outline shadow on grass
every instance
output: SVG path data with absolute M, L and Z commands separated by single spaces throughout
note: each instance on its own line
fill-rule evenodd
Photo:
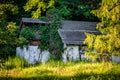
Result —
M 74 76 L 68 76 L 70 77 L 66 76 L 55 76 L 57 75 L 53 76 L 49 76 L 47 75 L 35 77 L 23 77 L 25 78 L 19 77 L 14 78 L 16 77 L 0 77 L 0 80 L 120 80 L 120 74 L 78 74 Z

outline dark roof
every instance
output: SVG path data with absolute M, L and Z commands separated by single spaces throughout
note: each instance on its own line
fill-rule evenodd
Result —
M 66 44 L 83 44 L 84 39 L 85 41 L 86 35 L 85 37 L 85 32 L 97 34 L 96 33 L 98 34 L 99 33 L 96 29 L 95 27 L 97 23 L 98 22 L 92 22 L 78 21 L 62 21 L 62 28 L 58 30 L 58 32 L 61 38 L 63 43 Z
M 96 24 L 99 22 L 95 22 L 81 21 L 69 21 L 66 20 L 62 21 L 62 29 L 67 30 L 96 30 Z
M 25 23 L 46 23 L 46 22 L 39 19 L 29 18 L 22 18 L 22 22 Z
M 22 18 L 20 25 L 20 29 L 22 29 L 24 25 L 25 26 L 28 25 L 26 26 L 31 26 L 31 24 L 35 25 L 36 24 L 49 24 L 51 22 L 47 22 L 39 19 L 29 18 Z

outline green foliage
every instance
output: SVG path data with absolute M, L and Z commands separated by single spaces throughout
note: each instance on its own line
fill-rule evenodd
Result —
M 93 49 L 97 51 L 97 53 L 102 55 L 102 56 L 106 54 L 106 56 L 116 55 L 120 55 L 120 25 L 119 27 L 120 21 L 120 13 L 119 15 L 120 9 L 119 10 L 120 6 L 120 1 L 118 0 L 102 0 L 101 7 L 98 9 L 91 12 L 96 15 L 99 19 L 100 17 L 101 22 L 98 23 L 96 28 L 103 34 L 99 35 L 87 34 L 87 38 L 86 38 L 85 42 L 88 43 L 88 47 L 89 51 L 93 50 Z
M 83 20 L 92 21 L 98 21 L 98 19 L 90 12 L 95 9 L 99 6 L 99 2 L 102 0 L 84 0 L 79 3 L 81 4 L 78 4 L 77 9 L 79 10 L 75 10 L 75 13 L 79 15 L 83 16 Z M 82 18 L 82 17 L 81 16 L 81 18 Z
M 49 49 L 49 45 L 50 33 L 49 35 L 50 31 L 49 26 L 45 25 L 47 26 L 40 26 L 40 42 L 41 42 L 39 47 L 40 47 L 41 50 L 45 50 Z
M 32 0 L 28 0 L 25 6 L 24 7 L 25 11 L 29 11 L 27 12 L 33 11 L 31 12 L 33 17 L 33 18 L 37 18 L 43 16 L 45 16 L 45 12 L 52 8 L 56 8 L 56 11 L 57 9 L 59 13 L 60 11 L 60 16 L 61 14 L 63 18 L 66 19 L 83 20 L 87 20 L 88 22 L 88 20 L 92 21 L 97 20 L 97 18 L 93 16 L 90 12 L 91 10 L 95 9 L 99 6 L 98 3 L 102 0 L 91 0 L 93 1 L 85 0 L 47 0 L 49 1 L 43 0 L 44 1 L 36 0 L 37 1 Z
M 15 32 L 17 28 L 15 24 L 16 23 L 11 22 L 9 23 L 8 24 L 8 25 L 3 28 L 0 28 L 0 36 L 1 40 L 0 38 L 0 44 L 4 45 L 5 44 L 12 44 L 12 40 L 11 42 L 12 38 L 14 40 L 16 36 L 15 33 Z M 9 38 L 10 38 L 10 39 L 9 40 Z
M 8 17 L 8 13 L 14 15 L 18 13 L 18 7 L 15 5 L 11 3 L 14 1 L 10 0 L 12 1 L 6 1 L 2 0 L 4 1 L 0 1 L 0 26 L 6 25 L 4 24 L 7 22 L 9 15 Z
M 91 15 L 90 10 L 91 12 L 91 7 L 88 5 L 79 5 L 78 8 L 79 12 L 78 13 L 82 14 L 86 17 L 84 18 L 92 19 L 93 16 Z
M 63 0 L 58 0 L 60 1 L 56 0 L 55 1 L 55 8 L 53 8 L 57 10 L 56 11 L 59 15 L 60 16 L 64 19 L 71 19 L 72 15 L 71 17 L 72 13 L 71 11 L 72 11 L 69 5 L 70 4 L 68 0 L 67 1 Z
M 46 15 L 45 20 L 51 23 L 49 25 L 48 23 L 45 27 L 41 27 L 40 30 L 40 34 L 41 38 L 40 39 L 41 43 L 40 47 L 42 48 L 49 49 L 49 50 L 52 54 L 56 55 L 57 59 L 60 59 L 61 55 L 60 52 L 61 54 L 63 50 L 63 46 L 62 42 L 58 33 L 58 29 L 60 28 L 60 24 L 61 22 L 62 16 L 58 10 L 59 9 L 52 8 L 54 9 L 49 9 L 46 13 Z
M 82 20 L 93 21 L 98 19 L 91 14 L 91 10 L 93 10 L 98 7 L 98 2 L 99 4 L 100 0 L 55 0 L 55 9 L 56 7 L 59 11 L 63 9 L 64 9 L 65 12 L 66 10 L 65 14 L 66 13 L 70 15 L 64 16 L 62 17 L 66 19 L 77 20 Z M 65 10 L 64 8 L 65 8 L 67 9 Z
M 35 31 L 33 29 L 26 27 L 28 28 L 23 29 L 20 33 L 20 35 L 28 40 L 34 40 L 36 35 L 35 36 Z
M 1 29 L 0 27 L 0 56 L 1 54 L 0 58 L 6 58 L 11 55 L 15 55 L 15 50 L 16 46 L 17 46 L 26 42 L 26 39 L 21 37 L 22 38 L 18 38 L 17 33 L 18 29 L 18 25 L 17 27 L 16 24 L 13 22 L 9 22 L 8 25 L 7 23 L 5 27 L 4 25 Z
M 7 58 L 8 55 L 12 55 L 15 54 L 15 46 L 19 44 L 20 43 L 20 39 L 18 37 L 18 33 L 19 33 L 18 29 L 18 25 L 17 27 L 15 22 L 11 22 L 14 21 L 18 18 L 14 15 L 18 14 L 18 7 L 14 2 L 14 0 L 1 0 L 0 3 L 0 58 Z
M 16 46 L 16 41 L 20 40 L 17 38 L 17 34 L 16 33 L 17 27 L 15 23 L 11 22 L 9 22 L 7 26 L 5 26 L 2 28 L 0 28 L 0 54 L 7 54 L 11 52 L 12 51 L 13 51 L 15 44 Z M 13 49 L 12 50 L 12 48 L 13 48 Z
M 32 12 L 32 16 L 35 18 L 39 18 L 37 17 L 41 16 L 42 12 L 45 11 L 47 10 L 45 9 L 47 9 L 54 6 L 54 0 L 47 0 L 49 1 L 44 0 L 40 1 L 42 0 L 28 0 L 28 1 L 24 7 L 25 11 L 27 11 L 34 10 Z

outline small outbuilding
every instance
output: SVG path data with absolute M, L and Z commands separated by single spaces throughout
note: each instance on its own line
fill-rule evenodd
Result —
M 22 18 L 20 25 L 20 34 L 25 28 L 29 28 L 29 29 L 33 27 L 36 27 L 38 25 L 44 26 L 49 23 L 44 21 L 43 20 L 31 18 Z M 40 39 L 39 31 L 36 30 L 35 33 L 35 38 L 28 41 L 30 42 L 27 44 L 34 45 L 39 45 Z M 33 35 L 30 35 L 29 33 L 30 32 L 26 33 L 28 35 L 29 34 L 29 37 Z M 19 36 L 21 37 L 21 33 Z M 31 30 L 31 32 L 32 32 L 32 31 Z
M 38 62 L 44 62 L 48 61 L 50 54 L 51 53 L 47 50 L 41 51 L 41 50 L 38 45 L 40 45 L 39 42 L 40 44 L 40 39 L 39 30 L 35 30 L 34 33 L 35 33 L 33 37 L 32 35 L 34 34 L 30 34 L 34 31 L 31 30 L 30 32 L 30 28 L 35 27 L 38 25 L 42 25 L 43 27 L 47 24 L 50 24 L 47 22 L 43 21 L 39 19 L 27 18 L 23 18 L 21 19 L 20 28 L 20 32 L 19 37 L 27 36 L 28 40 L 28 44 L 26 48 L 23 44 L 23 48 L 22 48 L 18 46 L 16 49 L 16 51 L 17 55 L 18 55 L 23 58 L 27 61 L 28 61 L 29 64 L 34 64 Z M 25 35 L 22 35 L 22 31 L 23 33 Z M 33 38 L 34 36 L 34 40 Z
M 65 62 L 69 60 L 71 61 L 71 60 L 75 61 L 73 60 L 81 60 L 85 58 L 84 55 L 85 48 L 83 47 L 85 46 L 84 41 L 86 37 L 85 34 L 85 32 L 97 34 L 100 32 L 96 30 L 96 24 L 99 22 L 95 22 L 79 21 L 71 21 L 65 20 L 63 21 L 62 22 L 62 28 L 58 30 L 58 32 L 61 38 L 63 43 L 64 43 L 64 48 L 65 48 L 64 52 L 62 56 L 63 56 L 63 61 Z

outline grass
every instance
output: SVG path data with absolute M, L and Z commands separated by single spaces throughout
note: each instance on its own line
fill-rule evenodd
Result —
M 120 64 L 108 62 L 100 63 L 96 63 L 80 62 L 81 61 L 75 62 L 70 62 L 64 63 L 60 61 L 50 61 L 47 63 L 40 64 L 34 65 L 30 65 L 26 67 L 27 66 L 19 66 L 17 65 L 21 63 L 18 61 L 16 61 L 20 63 L 15 63 L 16 59 L 14 59 L 14 64 L 11 65 L 15 65 L 14 66 L 13 68 L 8 68 L 4 67 L 0 68 L 0 78 L 1 78 L 0 80 L 9 80 L 7 79 L 14 80 L 118 80 L 120 79 L 119 75 L 120 77 Z M 11 60 L 7 61 L 7 64 L 9 61 Z M 17 67 L 15 67 L 16 64 Z M 10 67 L 10 64 L 9 65 Z

